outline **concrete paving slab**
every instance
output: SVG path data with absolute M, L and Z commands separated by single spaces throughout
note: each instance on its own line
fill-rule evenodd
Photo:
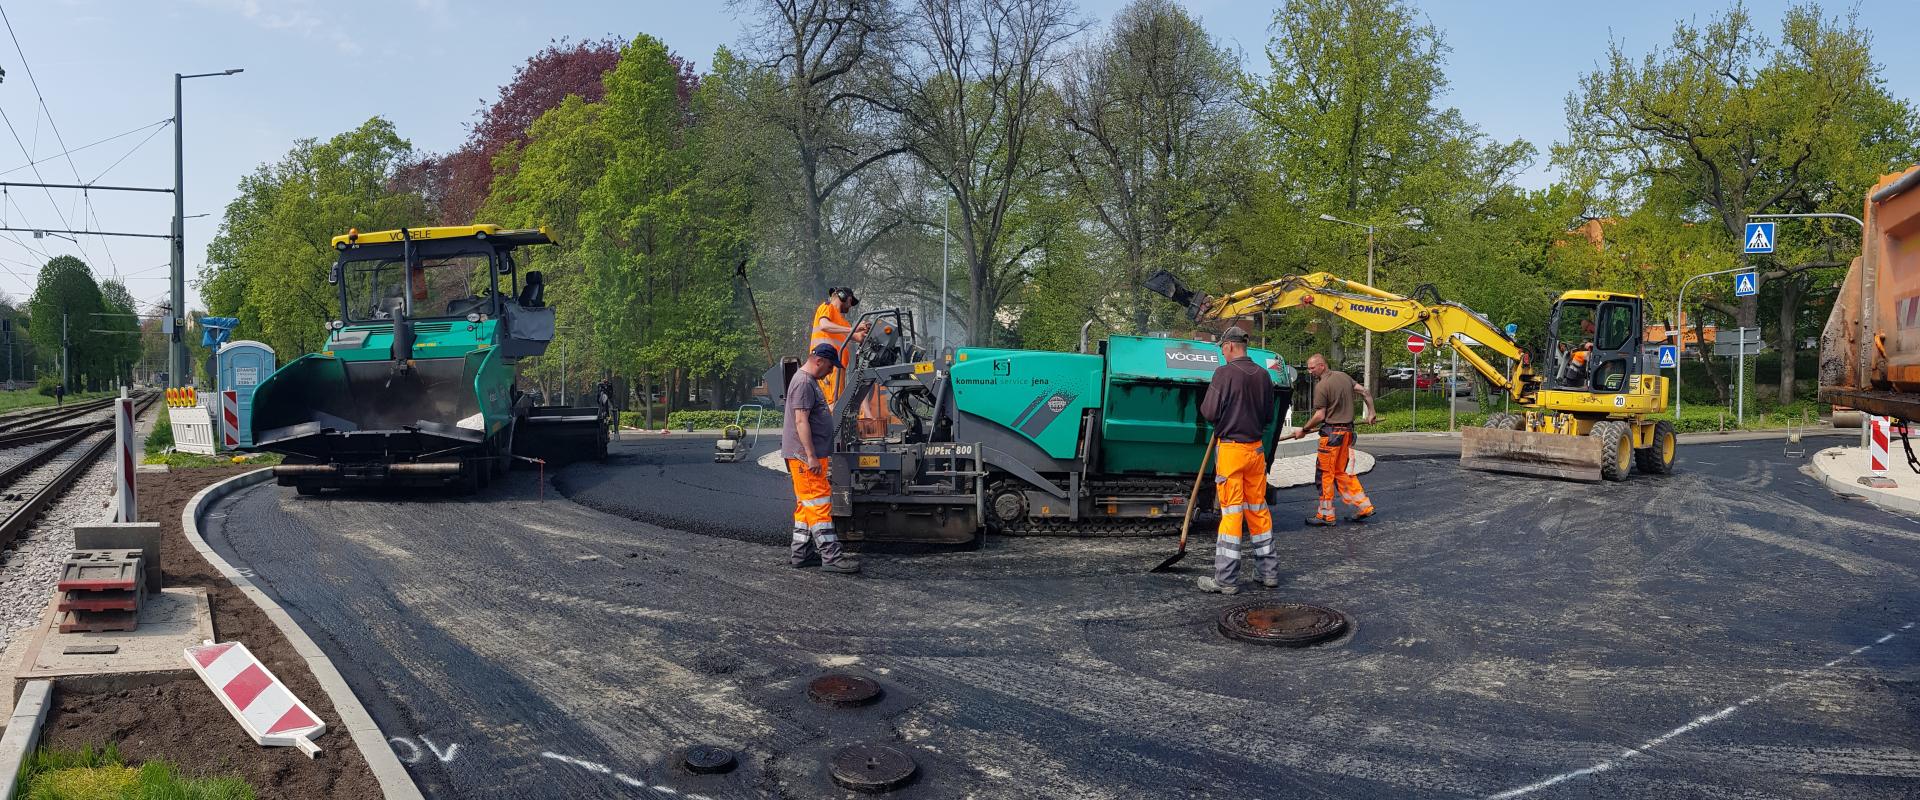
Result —
M 0 798 L 12 797 L 16 788 L 16 781 L 26 757 L 35 747 L 52 698 L 52 681 L 36 680 L 27 683 L 7 719 L 6 733 L 0 736 Z
M 214 638 L 210 609 L 204 588 L 170 588 L 148 599 L 141 608 L 139 629 L 128 632 L 59 634 L 50 613 L 34 634 L 32 648 L 16 675 L 21 679 L 180 671 L 188 669 L 181 656 L 184 649 Z M 67 653 L 68 648 L 83 645 L 117 645 L 119 650 L 110 654 L 88 655 Z

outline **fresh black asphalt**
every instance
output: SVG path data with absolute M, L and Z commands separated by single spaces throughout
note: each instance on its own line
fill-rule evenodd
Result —
M 921 776 L 894 796 L 916 798 L 1413 798 L 1417 797 L 1898 798 L 1920 795 L 1920 626 L 1920 525 L 1823 490 L 1772 440 L 1682 446 L 1679 474 L 1592 485 L 1466 472 L 1431 450 L 1400 447 L 1363 480 L 1382 512 L 1378 522 L 1307 533 L 1308 489 L 1284 490 L 1278 512 L 1285 584 L 1231 600 L 1191 588 L 1210 563 L 1210 537 L 1202 537 L 1177 574 L 1145 573 L 1172 549 L 1172 540 L 991 539 L 980 552 L 869 555 L 866 575 L 849 579 L 783 565 L 790 505 L 784 476 L 748 463 L 713 465 L 710 440 L 676 436 L 620 444 L 609 464 L 578 464 L 552 476 L 543 500 L 529 471 L 473 499 L 381 493 L 304 497 L 268 484 L 241 492 L 213 509 L 208 540 L 286 606 L 342 670 L 429 797 L 804 798 L 850 796 L 827 779 L 824 760 L 845 744 L 879 741 L 913 754 Z M 1218 610 L 1255 598 L 1325 603 L 1351 614 L 1356 630 L 1334 643 L 1302 651 L 1228 642 L 1214 630 Z M 835 668 L 874 678 L 887 692 L 874 707 L 824 709 L 806 700 L 806 681 Z M 696 742 L 734 748 L 741 766 L 724 777 L 685 773 L 675 754 Z

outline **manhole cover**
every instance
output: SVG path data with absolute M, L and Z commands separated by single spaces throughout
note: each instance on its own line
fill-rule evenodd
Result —
M 830 764 L 831 777 L 836 784 L 851 790 L 868 793 L 886 792 L 905 786 L 913 777 L 917 768 L 912 758 L 900 750 L 882 745 L 860 744 L 844 748 L 834 754 Z
M 724 748 L 708 745 L 697 745 L 688 749 L 682 758 L 683 764 L 688 771 L 701 774 L 715 774 L 729 772 L 734 768 L 736 763 L 734 753 Z
M 834 707 L 852 707 L 865 705 L 876 701 L 882 692 L 879 686 L 874 680 L 859 676 L 840 673 L 829 673 L 811 681 L 808 686 L 808 698 L 816 703 Z
M 1218 629 L 1229 638 L 1256 643 L 1292 647 L 1304 647 L 1336 637 L 1348 628 L 1348 619 L 1341 612 L 1321 606 L 1283 603 L 1248 603 L 1227 608 L 1218 618 Z

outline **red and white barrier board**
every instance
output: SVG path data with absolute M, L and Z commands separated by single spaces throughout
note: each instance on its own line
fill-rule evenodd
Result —
M 219 392 L 220 400 L 220 413 L 222 441 L 222 449 L 230 450 L 237 449 L 240 443 L 238 436 L 239 420 L 238 391 L 229 389 Z
M 116 441 L 115 480 L 115 519 L 121 522 L 137 522 L 137 507 L 134 481 L 135 463 L 135 432 L 133 402 L 123 387 L 120 398 L 116 399 L 114 416 Z
M 185 649 L 186 660 L 254 740 L 263 746 L 296 746 L 312 759 L 321 751 L 311 740 L 325 733 L 325 724 L 276 677 L 240 642 L 226 642 Z
M 1890 441 L 1890 418 L 1883 416 L 1869 416 L 1870 440 L 1869 450 L 1871 474 L 1884 477 L 1887 471 L 1888 454 Z

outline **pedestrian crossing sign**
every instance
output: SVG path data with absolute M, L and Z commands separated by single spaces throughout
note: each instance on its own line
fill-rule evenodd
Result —
M 1753 271 L 1736 274 L 1735 287 L 1735 296 L 1740 297 L 1745 297 L 1757 294 L 1757 275 Z
M 1745 239 L 1744 254 L 1765 254 L 1773 252 L 1775 243 L 1775 222 L 1748 222 L 1745 227 Z
M 1677 367 L 1677 346 L 1673 345 L 1661 345 L 1659 348 L 1658 363 L 1659 368 L 1664 369 L 1673 368 Z

